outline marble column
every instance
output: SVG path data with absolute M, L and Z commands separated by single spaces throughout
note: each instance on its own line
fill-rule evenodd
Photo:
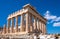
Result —
M 40 20 L 38 18 L 38 29 L 40 33 Z
M 33 29 L 32 18 L 32 14 L 29 14 L 29 22 L 30 30 L 32 33 Z
M 37 28 L 39 32 L 39 20 L 37 20 Z
M 30 14 L 26 13 L 26 32 L 29 32 L 29 16 L 28 15 Z
M 16 16 L 16 32 L 18 32 L 18 16 Z
M 46 24 L 44 24 L 44 34 L 46 34 Z
M 40 27 L 40 32 L 42 32 L 42 26 L 41 21 L 39 21 Z
M 20 30 L 21 32 L 25 30 L 23 29 L 24 23 L 24 14 L 22 14 L 21 17 L 21 29 Z
M 42 23 L 42 34 L 43 32 L 43 21 Z
M 5 35 L 6 31 L 6 25 L 4 24 L 3 32 Z
M 43 33 L 45 33 L 45 27 L 43 22 Z
M 8 19 L 8 28 L 7 33 L 10 33 L 10 19 Z
M 41 23 L 41 30 L 43 34 L 42 25 L 42 21 Z
M 34 17 L 34 30 L 37 29 L 36 17 Z
M 12 22 L 12 34 L 14 31 L 14 18 L 11 18 Z

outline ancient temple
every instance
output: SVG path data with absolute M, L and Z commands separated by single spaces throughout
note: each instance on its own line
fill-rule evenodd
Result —
M 22 35 L 23 34 L 35 34 L 33 33 L 37 34 L 41 34 L 40 33 L 46 34 L 46 22 L 47 20 L 38 13 L 34 7 L 29 4 L 25 4 L 27 5 L 24 5 L 22 9 L 13 13 L 8 16 L 7 20 L 7 24 L 5 24 L 3 30 L 2 34 L 5 35 L 9 34 L 10 35 L 16 34 L 17 35 L 18 34 Z M 18 17 L 21 17 L 20 22 L 20 26 L 18 26 L 18 20 L 19 22 Z M 14 18 L 15 20 L 15 25 L 17 26 L 14 26 Z M 11 25 L 10 23 L 11 20 Z

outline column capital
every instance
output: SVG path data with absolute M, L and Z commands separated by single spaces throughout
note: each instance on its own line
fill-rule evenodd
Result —
M 36 15 L 35 17 L 34 15 L 34 19 L 37 19 Z

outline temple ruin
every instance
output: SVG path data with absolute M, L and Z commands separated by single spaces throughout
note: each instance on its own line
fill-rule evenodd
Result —
M 29 34 L 27 35 L 38 34 L 36 35 L 42 34 L 40 33 L 46 34 L 46 24 L 47 20 L 38 13 L 34 7 L 29 4 L 25 4 L 27 5 L 24 5 L 22 9 L 13 13 L 9 15 L 8 14 L 7 20 L 7 24 L 4 24 L 4 26 L 3 30 L 2 35 L 24 35 Z M 21 17 L 20 22 L 20 26 L 18 26 L 18 21 L 19 23 L 18 17 Z M 14 26 L 14 22 L 15 24 L 17 26 Z M 15 18 L 15 23 L 14 21 Z M 11 23 L 10 24 L 10 22 L 11 22 Z

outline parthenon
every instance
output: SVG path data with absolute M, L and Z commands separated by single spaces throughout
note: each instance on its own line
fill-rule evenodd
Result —
M 35 8 L 29 4 L 25 4 L 27 5 L 24 5 L 22 9 L 14 12 L 14 13 L 8 15 L 7 19 L 7 23 L 2 26 L 4 27 L 0 29 L 0 39 L 56 39 L 60 39 L 60 36 L 58 36 L 54 34 L 47 34 L 46 27 L 47 18 L 46 20 L 42 15 L 41 17 L 41 13 L 40 15 Z M 58 37 L 59 38 L 57 38 L 57 37 Z
M 29 4 L 25 4 L 27 5 L 24 5 L 22 9 L 15 12 L 9 15 L 8 14 L 7 20 L 7 24 L 4 24 L 4 27 L 2 32 L 0 33 L 4 36 L 6 36 L 13 35 L 11 36 L 16 35 L 27 35 L 38 34 L 36 35 L 42 34 L 40 33 L 46 34 L 46 24 L 47 20 L 37 12 L 35 8 Z M 19 24 L 19 22 L 20 22 L 20 23 Z M 4 37 L 4 39 L 5 39 L 5 38 Z
M 3 28 L 3 31 L 2 34 L 6 35 L 9 34 L 12 35 L 12 34 L 20 34 L 21 36 L 22 34 L 33 34 L 34 33 L 40 34 L 40 33 L 46 34 L 46 22 L 48 21 L 37 12 L 35 8 L 29 4 L 24 5 L 23 8 L 21 10 L 17 11 L 9 15 L 7 19 L 7 24 L 4 24 L 4 28 Z M 20 19 L 20 26 L 18 26 L 18 22 L 19 22 L 18 17 L 21 17 L 21 19 Z M 14 19 L 15 19 L 15 22 L 14 22 Z M 16 24 L 14 25 L 14 23 Z M 11 23 L 10 22 L 11 22 Z M 16 26 L 15 26 L 16 25 Z

